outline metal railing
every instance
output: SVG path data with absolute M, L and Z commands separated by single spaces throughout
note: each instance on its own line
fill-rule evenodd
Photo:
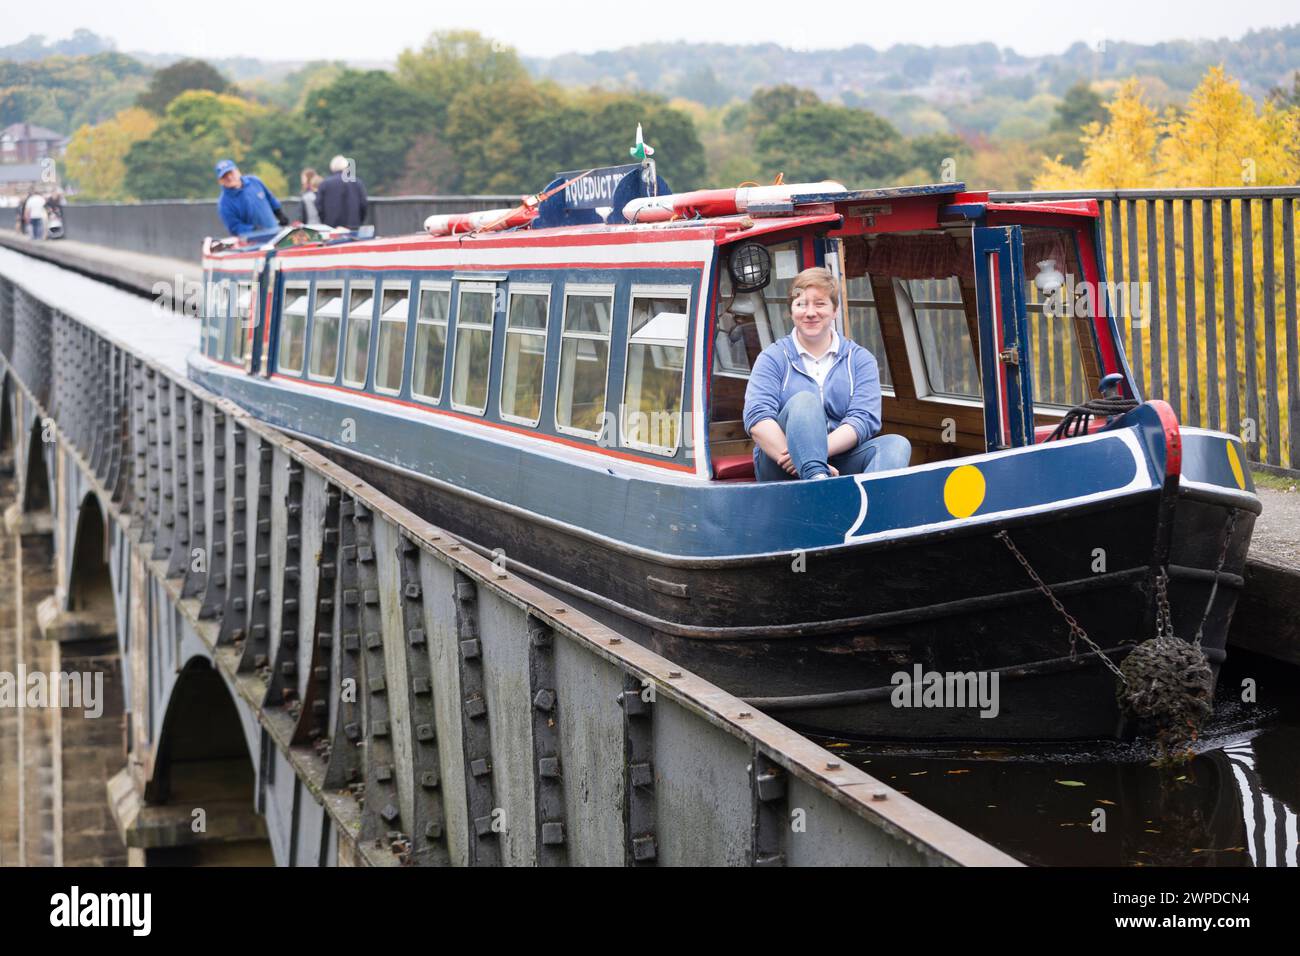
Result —
M 1144 396 L 1169 401 L 1184 425 L 1218 429 L 1240 435 L 1246 441 L 1251 460 L 1268 468 L 1300 470 L 1300 327 L 1297 323 L 1295 213 L 1300 187 L 1185 189 L 993 193 L 991 200 L 1014 201 L 1090 198 L 1099 201 L 1109 282 L 1140 283 L 1150 294 L 1150 315 L 1136 314 L 1127 301 L 1119 321 L 1130 363 Z

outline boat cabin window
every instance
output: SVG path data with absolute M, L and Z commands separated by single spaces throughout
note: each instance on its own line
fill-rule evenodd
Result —
M 892 388 L 893 382 L 880 325 L 879 314 L 875 304 L 869 277 L 856 277 L 847 280 L 843 306 L 841 310 L 844 324 L 844 334 L 851 340 L 868 349 L 877 360 L 882 388 Z
M 420 283 L 413 359 L 411 392 L 415 396 L 435 403 L 439 402 L 442 389 L 450 307 L 450 284 Z
M 674 455 L 679 440 L 684 370 L 687 340 L 689 291 L 640 289 L 633 287 L 623 401 L 623 444 L 664 455 Z
M 364 388 L 367 375 L 372 318 L 374 309 L 374 286 L 367 284 L 354 283 L 349 288 L 349 303 L 343 373 L 343 384 L 358 388 Z
M 958 277 L 930 279 L 895 280 L 899 308 L 904 320 L 913 319 L 919 343 L 928 393 L 978 399 L 982 396 L 980 376 Z
M 310 359 L 309 375 L 313 378 L 330 381 L 334 379 L 337 372 L 339 337 L 342 315 L 343 289 L 338 285 L 318 285 L 316 289 L 311 326 Z
M 279 338 L 278 367 L 279 371 L 298 375 L 303 371 L 303 364 L 309 301 L 309 288 L 306 283 L 286 284 L 281 315 L 281 330 Z
M 555 418 L 557 430 L 599 439 L 602 431 L 605 404 L 613 298 L 613 287 L 567 286 L 565 292 L 565 304 L 561 347 L 559 380 Z
M 232 316 L 233 336 L 231 344 L 231 360 L 237 362 L 243 363 L 247 351 L 249 322 L 253 299 L 253 284 L 249 282 L 238 282 Z
M 211 358 L 223 359 L 224 334 L 231 296 L 229 282 L 223 279 L 212 282 L 209 286 L 209 302 L 205 351 Z
M 506 338 L 500 400 L 500 415 L 504 419 L 535 427 L 539 420 L 544 374 L 544 362 L 547 339 L 546 335 L 550 296 L 550 286 L 525 286 L 516 284 L 511 286 L 509 299 Z
M 451 404 L 453 408 L 481 415 L 486 408 L 492 349 L 494 306 L 496 287 L 491 283 L 462 282 L 460 286 L 456 326 L 456 338 L 453 348 L 453 374 Z
M 375 376 L 375 386 L 378 391 L 393 394 L 401 391 L 404 365 L 406 336 L 409 307 L 409 285 L 391 285 L 385 283 L 381 296 L 379 336 Z
M 1086 299 L 1091 297 L 1091 288 L 1083 282 L 1074 237 L 1064 230 L 1042 227 L 1026 227 L 1023 231 L 1028 326 L 1033 366 L 1035 404 L 1059 415 L 1061 410 L 1084 402 L 1092 395 L 1088 380 L 1100 381 L 1100 369 L 1091 322 L 1096 307 Z M 1117 286 L 1116 301 L 1107 304 L 1111 315 L 1137 317 L 1151 314 L 1138 303 L 1128 301 L 1130 295 L 1139 285 Z M 1066 283 L 1048 308 L 1047 298 L 1035 282 L 1039 272 L 1059 272 L 1059 279 Z

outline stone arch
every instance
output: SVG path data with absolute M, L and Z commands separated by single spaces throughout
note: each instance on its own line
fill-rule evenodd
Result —
M 114 594 L 108 559 L 108 540 L 106 520 L 97 495 L 91 491 L 84 498 L 79 509 L 68 583 L 68 610 L 75 612 L 88 612 L 109 621 L 116 621 Z
M 51 512 L 50 478 L 46 462 L 43 435 L 43 426 L 40 418 L 34 418 L 29 437 L 25 467 L 26 472 L 23 487 L 22 512 L 28 513 Z
M 146 850 L 146 865 L 275 865 L 263 818 L 256 811 L 256 775 L 235 701 L 219 673 L 205 657 L 195 656 L 185 664 L 169 696 L 158 742 L 152 778 L 146 785 L 143 818 L 162 822 L 155 829 L 155 836 L 164 838 L 167 844 Z M 199 809 L 202 813 L 203 830 L 196 831 Z

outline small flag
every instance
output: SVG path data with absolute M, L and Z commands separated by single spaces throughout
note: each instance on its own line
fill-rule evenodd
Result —
M 636 142 L 629 152 L 633 158 L 643 161 L 654 154 L 654 149 L 644 142 L 642 125 L 638 123 L 636 134 Z

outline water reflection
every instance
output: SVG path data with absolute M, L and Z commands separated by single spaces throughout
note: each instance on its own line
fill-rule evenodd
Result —
M 1215 716 L 1192 761 L 1173 770 L 1151 766 L 1153 753 L 1142 744 L 1104 744 L 1070 747 L 902 747 L 826 742 L 846 759 L 1026 863 L 1038 865 L 1139 866 L 1297 866 L 1300 795 L 1300 699 L 1296 671 L 1240 655 L 1221 678 Z M 1260 680 L 1258 704 L 1235 700 L 1243 675 L 1268 673 L 1269 681 Z

